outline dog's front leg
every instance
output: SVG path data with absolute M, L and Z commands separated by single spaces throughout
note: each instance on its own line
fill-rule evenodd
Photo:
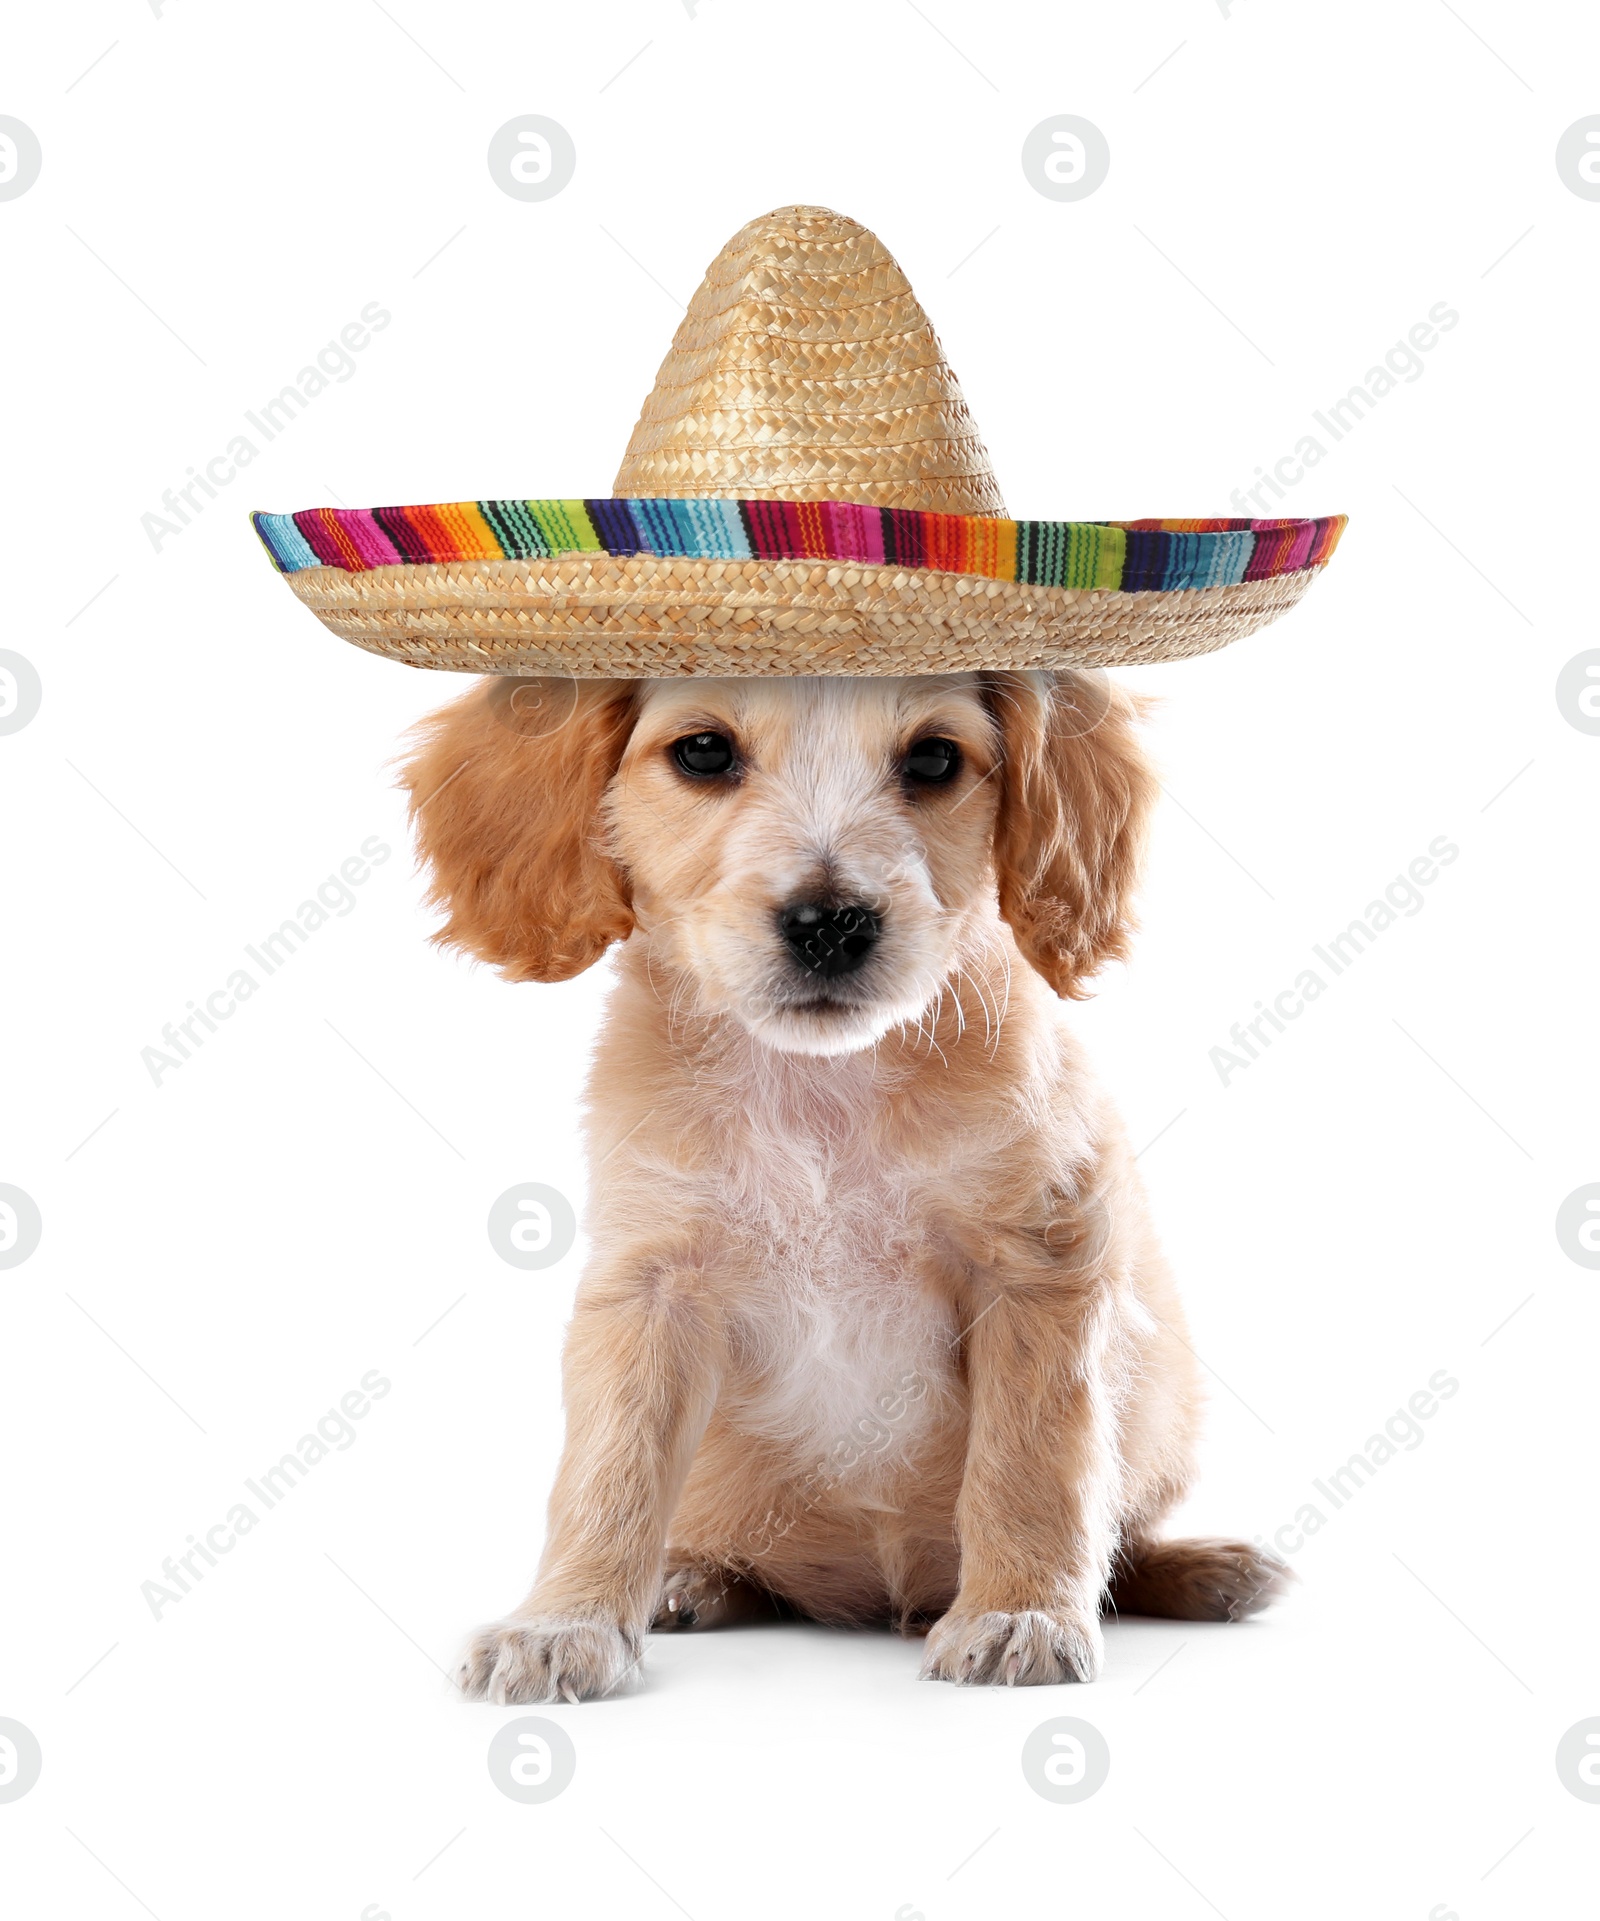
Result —
M 955 1520 L 961 1561 L 959 1589 L 952 1606 L 929 1634 L 924 1675 L 960 1683 L 1031 1684 L 1094 1680 L 1103 1652 L 1098 1615 L 1115 1545 L 1118 1475 L 1114 1413 L 1107 1368 L 1109 1306 L 1081 1277 L 994 1277 L 993 1291 L 973 1305 L 966 1343 L 970 1396 L 969 1442 Z
M 650 1255 L 621 1262 L 583 1282 L 562 1363 L 568 1432 L 550 1504 L 546 1547 L 533 1590 L 511 1616 L 482 1630 L 468 1646 L 459 1675 L 464 1693 L 504 1703 L 582 1699 L 610 1692 L 637 1666 L 657 1597 L 668 1524 L 708 1417 L 721 1371 L 720 1325 L 697 1262 Z

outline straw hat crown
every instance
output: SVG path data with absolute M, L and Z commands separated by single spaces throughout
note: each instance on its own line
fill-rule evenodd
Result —
M 1005 516 L 986 450 L 934 332 L 898 264 L 879 240 L 859 223 L 825 208 L 789 205 L 749 222 L 723 247 L 692 300 L 641 414 L 615 482 L 615 496 L 827 500 L 973 516 Z

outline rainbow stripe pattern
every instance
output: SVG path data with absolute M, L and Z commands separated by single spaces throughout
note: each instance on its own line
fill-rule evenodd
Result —
M 822 560 L 972 575 L 1040 586 L 1128 591 L 1202 588 L 1281 576 L 1319 566 L 1332 555 L 1347 517 L 1273 520 L 1215 519 L 1061 522 L 963 516 L 844 503 L 696 498 L 616 498 L 470 502 L 363 510 L 325 507 L 286 515 L 255 513 L 252 522 L 278 569 L 287 574 L 325 565 L 354 573 L 381 567 L 599 554 L 733 560 Z

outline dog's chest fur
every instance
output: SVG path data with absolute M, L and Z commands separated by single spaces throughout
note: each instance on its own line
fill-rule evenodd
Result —
M 946 1281 L 953 1256 L 939 1225 L 938 1181 L 926 1155 L 911 1148 L 865 1062 L 818 1094 L 814 1064 L 784 1063 L 744 1081 L 734 1124 L 719 1131 L 716 1205 L 728 1218 L 733 1256 L 728 1299 L 735 1330 L 734 1367 L 718 1406 L 730 1424 L 781 1446 L 802 1473 L 828 1466 L 839 1478 L 864 1486 L 906 1462 L 954 1385 L 954 1324 Z

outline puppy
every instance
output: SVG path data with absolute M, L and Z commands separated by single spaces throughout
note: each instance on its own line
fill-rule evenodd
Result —
M 471 1641 L 459 1675 L 466 1694 L 512 1704 L 604 1695 L 637 1667 L 648 1628 L 700 1628 L 774 1608 L 826 1623 L 890 1622 L 927 1635 L 923 1674 L 963 1684 L 1091 1681 L 1102 1664 L 1102 1608 L 1188 1619 L 1234 1619 L 1267 1603 L 1287 1571 L 1242 1541 L 1159 1539 L 1158 1524 L 1190 1486 L 1200 1396 L 1195 1364 L 1124 1135 L 1057 1012 L 1104 962 L 1125 955 L 1140 848 L 1157 785 L 1135 738 L 1136 704 L 1096 675 L 999 673 L 929 677 L 570 682 L 491 679 L 425 724 L 404 775 L 445 941 L 525 982 L 570 979 L 618 943 L 616 980 L 587 1091 L 591 1249 L 564 1355 L 567 1431 L 539 1574 L 525 1602 Z

